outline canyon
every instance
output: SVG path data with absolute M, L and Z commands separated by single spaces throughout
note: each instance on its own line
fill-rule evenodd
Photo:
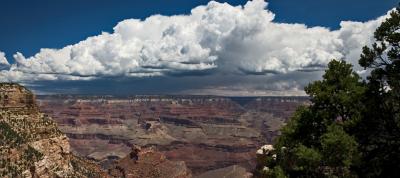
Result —
M 169 161 L 163 153 L 150 148 L 141 148 L 137 146 L 132 146 L 127 154 L 117 161 L 112 162 L 106 169 L 99 166 L 98 162 L 81 157 L 73 153 L 70 142 L 71 140 L 62 132 L 58 129 L 57 125 L 52 118 L 40 111 L 37 104 L 35 95 L 28 89 L 18 84 L 12 83 L 0 83 L 0 177 L 9 178 L 13 177 L 40 178 L 66 177 L 81 178 L 102 178 L 115 177 L 138 178 L 146 177 L 153 178 L 163 177 L 168 178 L 188 178 L 192 177 L 191 172 L 183 161 Z
M 47 95 L 37 96 L 39 109 L 56 122 L 59 130 L 67 136 L 73 153 L 98 163 L 105 169 L 111 169 L 115 166 L 115 162 L 122 162 L 132 151 L 132 147 L 139 146 L 146 150 L 152 150 L 163 155 L 167 159 L 176 162 L 184 162 L 194 176 L 202 177 L 212 175 L 222 175 L 227 172 L 238 171 L 244 175 L 251 171 L 255 167 L 256 151 L 262 145 L 271 143 L 276 136 L 280 134 L 279 130 L 287 121 L 299 105 L 307 105 L 310 100 L 306 97 L 230 97 L 208 96 L 168 95 L 109 96 Z

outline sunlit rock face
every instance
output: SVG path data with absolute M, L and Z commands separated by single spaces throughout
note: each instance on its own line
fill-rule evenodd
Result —
M 82 159 L 78 158 L 71 154 L 68 139 L 64 134 L 59 131 L 55 123 L 50 118 L 39 112 L 35 103 L 35 97 L 31 92 L 22 86 L 15 84 L 5 83 L 7 84 L 0 83 L 0 170 L 0 177 L 80 177 L 108 177 L 95 164 Z
M 24 107 L 31 108 L 35 106 L 35 102 L 34 104 L 35 99 L 34 95 L 28 90 L 26 88 L 16 84 L 10 83 L 0 83 L 0 108 L 22 108 Z
M 279 132 L 279 128 L 284 125 L 290 115 L 295 111 L 296 107 L 307 103 L 308 98 L 300 97 L 270 97 L 248 98 L 235 98 L 208 96 L 176 96 L 142 96 L 124 97 L 96 96 L 40 96 L 39 101 L 41 110 L 52 117 L 59 125 L 59 129 L 69 137 L 72 151 L 80 155 L 100 162 L 104 168 L 111 168 L 113 161 L 123 158 L 129 154 L 133 145 L 138 145 L 144 148 L 153 147 L 164 154 L 170 161 L 184 161 L 194 175 L 199 175 L 207 171 L 237 165 L 249 170 L 255 166 L 256 150 L 261 146 L 271 142 Z

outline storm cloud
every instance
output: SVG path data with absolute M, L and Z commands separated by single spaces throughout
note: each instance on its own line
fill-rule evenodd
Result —
M 318 77 L 329 61 L 333 59 L 344 59 L 356 65 L 363 45 L 370 45 L 373 41 L 373 33 L 379 24 L 385 19 L 386 15 L 367 22 L 360 22 L 342 21 L 338 30 L 333 30 L 323 27 L 308 27 L 303 24 L 278 23 L 273 21 L 275 14 L 267 9 L 267 3 L 262 0 L 253 0 L 242 6 L 232 6 L 226 3 L 210 2 L 204 6 L 199 6 L 192 9 L 190 14 L 170 16 L 154 15 L 143 20 L 137 19 L 129 19 L 119 22 L 113 29 L 112 33 L 103 32 L 99 35 L 88 38 L 76 44 L 70 45 L 60 49 L 41 49 L 35 56 L 27 57 L 18 52 L 13 56 L 16 62 L 10 65 L 4 57 L 4 53 L 0 52 L 0 81 L 28 82 L 41 81 L 97 80 L 107 78 L 175 77 L 179 78 L 186 75 L 203 77 L 208 76 L 242 76 L 243 81 L 248 81 L 251 76 L 262 76 L 262 80 L 272 82 L 266 88 L 301 90 L 306 81 L 310 81 Z M 233 82 L 224 86 L 213 86 L 221 82 L 204 87 L 208 90 L 217 90 L 225 87 L 234 88 L 242 88 L 251 87 L 265 89 L 257 84 L 249 84 L 242 87 Z M 218 77 L 206 77 L 211 80 Z M 309 74 L 294 75 L 301 73 Z

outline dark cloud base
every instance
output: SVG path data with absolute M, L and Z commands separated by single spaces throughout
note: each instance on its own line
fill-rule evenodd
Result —
M 305 85 L 311 81 L 320 79 L 322 71 L 314 72 L 293 72 L 288 74 L 270 75 L 236 75 L 220 74 L 200 76 L 196 75 L 175 77 L 174 76 L 158 77 L 132 78 L 117 77 L 113 78 L 99 79 L 87 81 L 39 81 L 32 85 L 27 84 L 27 87 L 33 90 L 39 94 L 71 94 L 94 95 L 119 95 L 123 96 L 132 95 L 159 94 L 199 94 L 224 95 L 224 91 L 232 93 L 231 95 L 247 95 L 239 93 L 246 93 L 261 92 L 260 95 L 275 95 L 267 93 L 279 92 L 281 95 L 287 92 L 295 91 L 299 93 L 294 95 L 303 95 L 302 91 Z

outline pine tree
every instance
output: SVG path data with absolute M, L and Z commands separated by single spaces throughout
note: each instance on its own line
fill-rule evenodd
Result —
M 360 173 L 367 176 L 378 177 L 390 177 L 394 175 L 400 175 L 400 48 L 399 44 L 400 40 L 400 8 L 391 12 L 390 17 L 378 27 L 374 35 L 377 42 L 372 45 L 372 48 L 365 46 L 359 62 L 362 67 L 371 70 L 371 74 L 367 79 L 368 89 L 366 93 L 365 102 L 366 112 L 363 113 L 363 119 L 358 126 L 355 134 L 360 145 L 360 148 L 363 153 L 362 164 L 359 169 Z
M 264 171 L 256 171 L 255 177 L 398 177 L 400 173 L 400 12 L 400 8 L 396 8 L 390 15 L 379 27 L 374 34 L 376 41 L 371 48 L 365 46 L 360 57 L 359 64 L 370 72 L 366 80 L 362 80 L 353 70 L 351 65 L 343 61 L 334 60 L 329 63 L 322 80 L 311 83 L 304 89 L 311 99 L 311 105 L 300 107 L 286 126 L 282 128 L 282 135 L 278 137 L 274 146 L 273 158 L 267 158 L 259 159 L 257 168 L 263 168 Z

